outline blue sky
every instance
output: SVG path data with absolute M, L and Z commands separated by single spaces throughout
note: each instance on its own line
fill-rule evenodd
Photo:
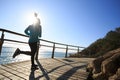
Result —
M 0 28 L 8 29 L 17 32 L 25 34 L 24 33 L 24 29 L 29 25 L 28 20 L 29 20 L 28 15 L 34 12 L 37 12 L 41 21 L 42 25 L 42 39 L 44 39 L 57 42 L 74 45 L 82 46 L 86 47 L 90 45 L 93 42 L 100 38 L 103 38 L 108 31 L 113 30 L 117 27 L 119 27 L 120 25 L 120 0 L 0 0 Z

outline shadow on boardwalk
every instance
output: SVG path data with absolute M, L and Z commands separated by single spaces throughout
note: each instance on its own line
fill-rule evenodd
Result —
M 45 77 L 47 79 L 45 80 L 50 80 L 50 79 L 47 72 L 45 70 L 41 64 L 37 59 L 36 61 L 39 67 L 42 72 L 43 75 L 39 76 L 35 78 L 35 76 L 34 71 L 36 70 L 31 70 L 30 77 L 29 75 L 29 80 L 40 80 L 40 78 Z
M 72 79 L 73 78 L 73 79 L 76 79 L 76 77 L 80 76 L 81 74 L 79 74 L 77 73 L 77 75 L 76 76 L 74 74 L 77 72 L 77 70 L 82 69 L 86 67 L 86 64 L 83 65 L 73 66 L 74 64 L 79 64 L 80 62 L 72 62 L 71 60 L 70 62 L 72 62 L 71 64 L 67 62 L 58 59 L 54 59 L 56 62 L 63 63 L 61 65 L 52 65 L 56 67 L 52 68 L 47 72 L 47 70 L 41 65 L 40 61 L 36 60 L 37 64 L 38 64 L 39 68 L 42 73 L 42 75 L 39 75 L 39 76 L 35 77 L 35 71 L 34 70 L 31 70 L 31 72 L 29 76 L 29 80 L 39 80 L 44 77 L 45 78 L 45 80 L 52 80 L 55 79 L 55 80 L 67 80 L 70 79 L 70 78 Z M 69 69 L 65 71 L 65 69 L 63 68 L 64 70 L 61 70 L 62 69 L 62 67 L 66 67 L 66 66 L 68 67 L 68 66 L 72 68 Z M 53 77 L 54 76 L 54 74 L 52 75 L 52 78 L 51 75 L 49 75 L 50 73 L 55 73 L 55 78 Z M 81 77 L 82 80 L 84 80 L 84 78 L 83 77 Z M 55 72 L 58 72 L 58 75 L 56 75 L 56 73 Z M 84 72 L 82 76 L 85 76 Z M 74 77 L 71 78 L 71 76 L 73 76 L 74 75 Z M 53 79 L 50 79 L 53 78 Z M 79 78 L 80 79 L 80 77 Z M 52 63 L 52 62 L 51 62 Z M 72 64 L 73 64 L 73 65 Z M 49 66 L 49 65 L 48 65 Z M 60 69 L 61 68 L 61 69 Z M 67 69 L 67 68 L 66 68 Z M 64 72 L 63 72 L 64 71 Z M 56 77 L 57 76 L 57 77 Z
M 87 65 L 82 65 L 84 66 L 80 66 L 74 67 L 60 76 L 56 79 L 58 80 L 67 80 L 75 73 L 76 73 L 77 70 L 86 66 Z

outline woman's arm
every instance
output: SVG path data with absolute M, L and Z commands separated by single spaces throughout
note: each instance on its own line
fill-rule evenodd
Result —
M 30 35 L 29 28 L 31 26 L 29 26 L 25 29 L 24 33 L 25 31 L 25 34 Z

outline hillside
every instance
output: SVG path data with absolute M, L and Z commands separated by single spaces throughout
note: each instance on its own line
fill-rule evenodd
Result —
M 70 57 L 81 57 L 81 55 L 88 56 L 89 55 L 91 57 L 97 57 L 102 55 L 109 51 L 119 48 L 120 48 L 120 27 L 116 28 L 114 31 L 110 31 L 104 36 L 106 37 L 97 40 L 88 47 L 80 52 L 81 53 L 71 54 Z

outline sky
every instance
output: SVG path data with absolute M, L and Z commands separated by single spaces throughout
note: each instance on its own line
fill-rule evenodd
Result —
M 31 14 L 33 14 L 33 12 L 37 12 L 38 14 L 39 19 L 40 17 L 42 28 L 42 39 L 53 41 L 66 44 L 75 45 L 85 47 L 87 47 L 96 40 L 104 37 L 108 31 L 114 30 L 116 28 L 120 26 L 120 0 L 0 0 L 0 28 L 2 28 L 14 31 L 20 33 L 25 34 L 24 31 L 28 26 L 30 24 Z

